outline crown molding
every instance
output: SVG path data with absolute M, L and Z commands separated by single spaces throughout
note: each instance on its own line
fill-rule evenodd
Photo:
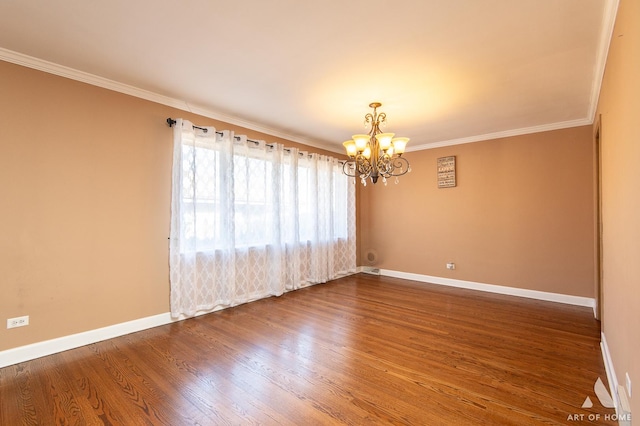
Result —
M 51 62 L 26 55 L 6 49 L 0 47 L 0 60 L 12 63 L 29 68 L 81 82 L 154 102 L 187 111 L 189 110 L 186 102 L 165 96 L 129 85 L 81 71 Z
M 0 47 L 0 60 L 81 82 L 139 98 L 203 116 L 223 122 L 309 146 L 337 153 L 342 153 L 341 147 L 316 142 L 253 122 L 245 120 L 210 109 L 191 105 L 185 101 L 173 98 L 92 74 L 20 53 Z
M 530 134 L 575 127 L 593 124 L 593 120 L 588 118 L 579 119 L 541 125 L 524 128 L 510 130 L 491 133 L 461 138 L 419 145 L 407 149 L 406 152 L 425 150 L 462 144 L 478 142 L 489 140 Z

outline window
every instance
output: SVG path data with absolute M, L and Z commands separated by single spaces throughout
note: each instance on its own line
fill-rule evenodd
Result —
M 212 128 L 195 128 L 187 121 L 178 119 L 174 134 L 174 151 L 171 212 L 170 259 L 171 311 L 174 316 L 187 315 L 242 303 L 329 280 L 355 271 L 355 186 L 352 179 L 342 174 L 341 167 L 336 159 L 316 154 L 306 155 L 278 144 L 268 145 L 261 141 L 252 142 L 229 131 L 217 132 Z
M 184 228 L 182 251 L 196 250 L 202 252 L 231 248 L 228 240 L 229 226 L 233 227 L 231 246 L 239 248 L 321 240 L 348 239 L 348 177 L 344 175 L 339 163 L 317 170 L 305 155 L 295 162 L 286 151 L 283 162 L 274 166 L 273 155 L 264 155 L 264 150 L 248 147 L 233 153 L 231 171 L 222 166 L 224 153 L 216 147 L 206 147 L 188 143 L 182 145 L 182 184 L 183 206 L 182 221 Z M 329 207 L 330 215 L 324 219 L 331 229 L 318 235 L 318 226 L 324 215 L 318 215 L 318 209 Z M 233 190 L 227 192 L 223 189 L 228 184 Z M 277 227 L 279 221 L 289 222 Z

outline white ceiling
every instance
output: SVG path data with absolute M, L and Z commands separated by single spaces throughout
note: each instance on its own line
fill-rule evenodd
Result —
M 340 151 L 342 142 L 364 129 L 362 123 L 370 102 L 381 101 L 388 118 L 387 131 L 412 138 L 409 147 L 424 148 L 592 123 L 618 0 L 338 0 L 312 1 L 292 0 L 114 0 L 101 2 L 81 0 L 1 0 L 0 5 L 0 58 L 133 94 L 304 143 Z

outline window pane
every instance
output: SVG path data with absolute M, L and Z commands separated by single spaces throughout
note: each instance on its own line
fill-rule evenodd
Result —
M 329 167 L 326 162 L 317 171 L 307 157 L 301 158 L 296 166 L 292 158 L 286 155 L 283 164 L 278 163 L 275 167 L 268 152 L 251 149 L 234 153 L 232 171 L 222 169 L 221 165 L 225 154 L 215 149 L 188 145 L 183 145 L 183 178 L 182 183 L 183 207 L 181 223 L 185 247 L 193 247 L 197 251 L 206 251 L 224 248 L 224 235 L 229 235 L 230 229 L 224 229 L 225 223 L 233 224 L 234 232 L 229 236 L 234 238 L 235 247 L 265 246 L 283 243 L 294 244 L 318 240 L 329 241 L 348 238 L 348 206 L 349 182 L 339 166 Z M 225 195 L 223 182 L 226 177 L 233 178 L 232 192 Z M 324 221 L 320 228 L 318 209 L 330 209 L 330 219 L 323 213 Z M 329 234 L 317 235 L 319 229 L 323 230 L 330 227 Z

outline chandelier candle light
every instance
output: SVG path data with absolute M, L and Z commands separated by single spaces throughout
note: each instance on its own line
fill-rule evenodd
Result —
M 383 133 L 379 128 L 386 126 L 386 114 L 382 112 L 378 114 L 377 109 L 382 103 L 374 102 L 369 105 L 373 109 L 373 113 L 367 113 L 364 120 L 365 127 L 371 126 L 369 133 L 353 135 L 353 139 L 343 143 L 349 158 L 343 165 L 343 173 L 352 177 L 359 177 L 363 185 L 366 186 L 368 177 L 375 184 L 381 176 L 385 186 L 388 178 L 396 177 L 395 183 L 399 183 L 398 177 L 412 171 L 408 161 L 402 155 L 410 138 L 400 137 L 394 138 L 394 133 Z

